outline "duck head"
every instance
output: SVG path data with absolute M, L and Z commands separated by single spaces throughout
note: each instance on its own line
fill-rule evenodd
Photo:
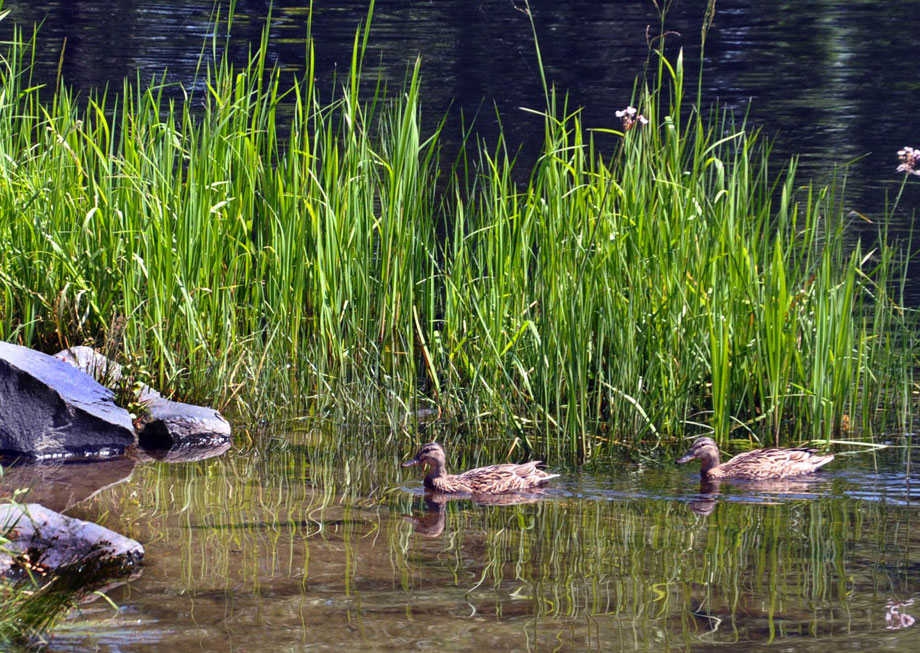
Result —
M 694 459 L 699 459 L 701 462 L 701 471 L 705 472 L 714 467 L 720 465 L 720 456 L 717 444 L 712 438 L 703 436 L 696 439 L 692 444 L 687 453 L 676 461 L 679 465 L 689 462 Z
M 444 467 L 446 459 L 445 454 L 441 446 L 435 442 L 431 442 L 422 446 L 418 451 L 414 458 L 402 463 L 403 468 L 421 464 L 429 465 L 434 469 L 439 469 Z

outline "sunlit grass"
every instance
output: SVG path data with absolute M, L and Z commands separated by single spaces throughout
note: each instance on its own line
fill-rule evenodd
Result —
M 48 350 L 83 342 L 116 341 L 127 359 L 142 359 L 154 386 L 229 410 L 241 425 L 284 414 L 306 414 L 348 424 L 390 424 L 394 435 L 410 425 L 418 408 L 437 409 L 453 438 L 480 440 L 499 456 L 518 445 L 558 460 L 583 460 L 625 445 L 649 449 L 701 431 L 773 441 L 828 439 L 849 424 L 860 436 L 909 426 L 913 412 L 915 320 L 899 303 L 904 253 L 881 237 L 868 246 L 851 237 L 842 185 L 816 186 L 796 180 L 796 161 L 776 165 L 759 135 L 727 114 L 684 107 L 684 64 L 662 59 L 635 103 L 649 122 L 624 132 L 612 109 L 610 129 L 589 131 L 563 98 L 547 87 L 544 149 L 533 165 L 515 160 L 504 148 L 468 141 L 455 166 L 442 163 L 439 131 L 421 132 L 420 66 L 416 63 L 399 92 L 361 97 L 361 66 L 371 18 L 357 31 L 351 72 L 328 98 L 316 86 L 312 54 L 302 79 L 287 84 L 266 61 L 268 30 L 245 67 L 231 65 L 215 42 L 195 94 L 160 82 L 127 81 L 121 91 L 77 98 L 63 82 L 57 90 L 32 86 L 30 42 L 20 37 L 5 53 L 0 81 L 0 338 Z

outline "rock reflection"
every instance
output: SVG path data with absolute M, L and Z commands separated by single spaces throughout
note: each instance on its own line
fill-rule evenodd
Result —
M 138 448 L 130 449 L 125 457 L 101 460 L 4 464 L 0 480 L 0 499 L 10 498 L 39 504 L 56 512 L 63 512 L 113 486 L 129 480 L 137 464 L 151 462 L 182 463 L 194 462 L 221 455 L 231 447 L 230 442 L 225 440 L 208 446 L 180 446 L 165 450 L 147 450 Z
M 151 462 L 181 463 L 196 462 L 222 455 L 230 449 L 231 443 L 227 438 L 219 437 L 213 442 L 190 444 L 181 444 L 168 449 L 150 449 L 137 447 L 128 452 L 131 458 L 140 463 Z
M 27 464 L 4 466 L 0 482 L 0 498 L 7 498 L 19 494 L 18 500 L 40 504 L 56 512 L 62 512 L 112 486 L 128 480 L 131 476 L 136 463 L 127 457 L 106 460 L 92 461 Z
M 101 580 L 96 584 L 92 584 L 82 587 L 75 597 L 76 601 L 81 605 L 91 604 L 101 598 L 106 597 L 106 594 L 131 582 L 138 580 L 143 574 L 144 568 L 139 566 L 131 569 L 127 576 Z

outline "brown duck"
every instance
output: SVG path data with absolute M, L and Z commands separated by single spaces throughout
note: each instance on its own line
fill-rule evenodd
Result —
M 536 468 L 540 461 L 536 461 L 520 464 L 500 464 L 470 470 L 458 475 L 448 474 L 446 467 L 446 456 L 441 446 L 435 442 L 430 442 L 421 447 L 415 457 L 401 464 L 405 467 L 421 464 L 427 465 L 429 469 L 424 481 L 425 487 L 434 491 L 447 494 L 458 493 L 470 493 L 476 495 L 497 494 L 527 490 L 541 486 L 558 475 L 545 472 Z
M 774 448 L 754 450 L 739 454 L 721 465 L 719 447 L 711 437 L 700 437 L 695 440 L 686 454 L 676 461 L 679 465 L 698 458 L 701 463 L 701 476 L 705 479 L 777 479 L 809 473 L 832 461 L 834 454 L 821 455 L 815 449 L 799 448 Z

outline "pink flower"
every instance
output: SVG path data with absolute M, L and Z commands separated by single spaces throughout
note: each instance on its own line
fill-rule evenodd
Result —
M 636 124 L 644 125 L 648 124 L 648 119 L 638 113 L 636 108 L 629 105 L 626 109 L 617 111 L 614 113 L 621 121 L 624 131 L 628 131 L 633 128 Z
M 897 171 L 920 176 L 920 151 L 911 147 L 905 147 L 898 151 L 898 157 L 902 164 L 898 166 Z
M 889 600 L 886 606 L 887 609 L 885 617 L 886 623 L 886 629 L 892 630 L 906 628 L 914 625 L 916 619 L 906 612 L 902 612 L 903 608 L 908 607 L 914 604 L 914 599 L 910 599 L 902 602 L 897 602 Z

